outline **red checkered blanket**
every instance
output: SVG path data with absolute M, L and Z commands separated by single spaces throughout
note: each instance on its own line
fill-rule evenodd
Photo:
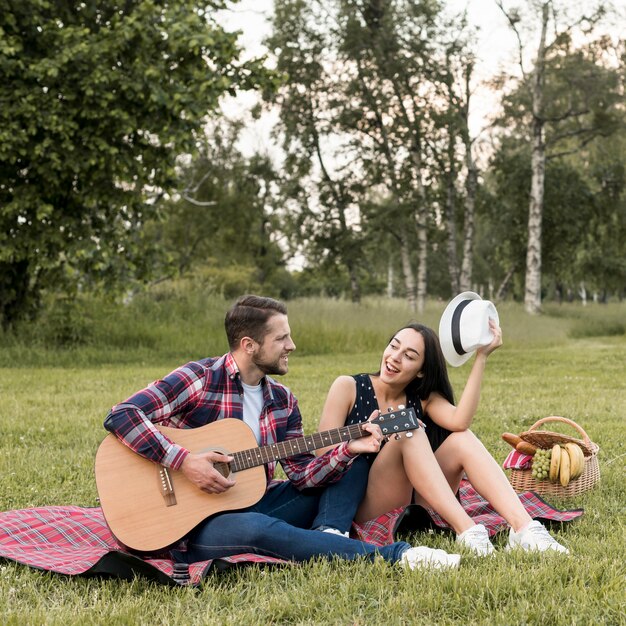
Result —
M 55 506 L 0 512 L 0 556 L 37 568 L 69 575 L 113 575 L 128 579 L 141 574 L 167 584 L 175 584 L 172 559 L 130 553 L 114 539 L 104 519 L 101 509 L 72 506 Z M 397 509 L 365 524 L 353 526 L 352 537 L 378 545 L 393 543 L 396 532 L 419 530 L 430 527 L 445 529 L 449 528 L 445 521 L 434 512 L 415 505 L 401 509 Z M 484 524 L 492 535 L 507 527 L 505 520 L 479 495 L 467 481 L 463 481 L 459 493 L 461 503 L 470 516 L 478 523 Z M 192 563 L 189 568 L 189 584 L 198 585 L 211 568 L 222 568 L 244 563 L 285 564 L 282 560 L 253 554 L 242 554 L 217 560 Z M 561 522 L 573 520 L 583 514 L 583 509 L 564 511 L 556 510 L 533 492 L 525 492 L 518 495 L 532 518 Z

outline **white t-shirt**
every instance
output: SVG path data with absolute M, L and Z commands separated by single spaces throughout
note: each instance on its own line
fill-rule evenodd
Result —
M 243 420 L 252 430 L 259 445 L 261 441 L 260 425 L 259 421 L 261 413 L 263 409 L 263 394 L 262 387 L 260 383 L 256 386 L 251 386 L 241 382 L 243 389 Z

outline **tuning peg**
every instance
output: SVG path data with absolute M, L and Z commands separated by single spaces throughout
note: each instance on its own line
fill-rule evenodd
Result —
M 387 413 L 389 413 L 393 412 L 393 407 L 387 407 Z
M 412 431 L 408 431 L 406 434 L 407 439 L 408 438 L 412 438 L 413 437 L 413 433 Z
M 404 404 L 399 404 L 398 406 L 398 410 L 402 410 L 406 408 Z
M 400 440 L 401 438 L 401 434 L 397 433 L 394 436 L 395 440 Z

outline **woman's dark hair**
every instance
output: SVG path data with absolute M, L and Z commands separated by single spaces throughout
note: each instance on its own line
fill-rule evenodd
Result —
M 418 323 L 410 323 L 394 333 L 390 340 L 400 331 L 406 329 L 411 329 L 421 334 L 424 341 L 424 362 L 422 370 L 422 376 L 414 379 L 406 386 L 407 402 L 410 398 L 424 400 L 433 392 L 437 392 L 454 405 L 454 395 L 448 375 L 446 362 L 441 349 L 439 340 L 435 332 L 430 328 Z
M 236 349 L 242 338 L 248 336 L 261 344 L 267 332 L 267 321 L 274 315 L 280 314 L 287 315 L 287 307 L 281 302 L 271 298 L 252 295 L 246 295 L 239 298 L 226 314 L 225 323 L 225 328 L 230 350 Z

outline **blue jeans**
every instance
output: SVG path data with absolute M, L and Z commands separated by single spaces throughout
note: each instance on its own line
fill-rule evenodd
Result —
M 256 505 L 239 511 L 221 513 L 210 518 L 189 534 L 187 552 L 176 553 L 176 558 L 189 563 L 245 553 L 274 557 L 286 560 L 305 561 L 316 557 L 350 559 L 366 556 L 371 559 L 378 555 L 390 562 L 396 562 L 410 546 L 407 542 L 397 542 L 387 546 L 380 547 L 334 534 L 308 529 L 317 513 L 321 489 L 299 491 L 288 480 L 267 492 Z
M 358 507 L 365 495 L 370 467 L 370 463 L 362 456 L 358 456 L 343 474 L 340 480 L 327 486 L 321 494 L 319 501 L 318 512 L 310 527 L 315 529 L 334 528 L 344 532 L 349 532 Z

